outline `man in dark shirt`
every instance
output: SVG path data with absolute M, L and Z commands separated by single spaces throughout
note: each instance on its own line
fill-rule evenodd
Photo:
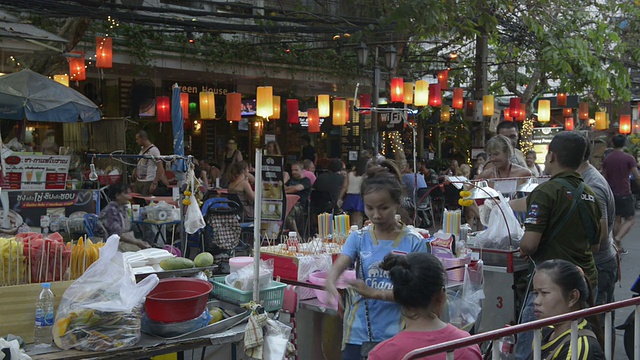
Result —
M 313 186 L 314 190 L 325 193 L 330 197 L 325 200 L 330 200 L 334 205 L 340 199 L 340 195 L 344 184 L 344 178 L 340 173 L 342 169 L 342 161 L 339 159 L 331 159 L 328 165 L 328 172 L 323 173 L 318 176 L 316 181 Z M 312 207 L 319 205 L 312 203 Z
M 287 219 L 287 224 L 291 230 L 298 232 L 297 225 L 295 220 L 297 216 L 303 214 L 308 204 L 311 191 L 311 185 L 310 180 L 302 175 L 303 163 L 298 162 L 291 164 L 291 179 L 285 184 L 285 192 L 288 194 L 294 194 L 299 196 L 300 198 L 298 202 L 291 211 Z
M 310 138 L 307 134 L 301 137 L 303 145 L 301 151 L 301 161 L 308 160 L 312 161 L 315 165 L 317 159 L 315 147 L 311 145 Z
M 613 149 L 605 158 L 602 163 L 603 173 L 613 192 L 615 201 L 615 205 L 614 242 L 620 253 L 627 254 L 628 252 L 622 247 L 621 242 L 633 225 L 635 212 L 633 197 L 630 185 L 629 175 L 633 172 L 636 182 L 640 184 L 640 175 L 637 170 L 636 163 L 633 157 L 623 151 L 626 140 L 625 135 L 617 135 L 612 138 Z
M 553 178 L 538 186 L 526 199 L 526 207 L 523 206 L 521 199 L 511 201 L 513 211 L 522 211 L 526 209 L 525 233 L 520 242 L 520 252 L 526 256 L 530 256 L 537 264 L 550 259 L 563 259 L 581 267 L 592 288 L 596 288 L 598 283 L 598 275 L 593 255 L 599 249 L 600 239 L 600 220 L 602 216 L 598 201 L 593 190 L 584 183 L 582 177 L 576 171 L 582 163 L 587 144 L 586 138 L 576 132 L 562 132 L 554 137 L 549 145 L 549 150 L 545 160 L 545 171 Z M 516 346 L 516 359 L 526 359 L 531 352 L 533 334 L 531 331 L 519 334 Z M 521 316 L 521 324 L 535 319 L 533 308 L 534 294 L 528 294 Z M 584 185 L 584 190 L 577 195 L 576 206 L 572 206 L 574 199 L 574 190 Z

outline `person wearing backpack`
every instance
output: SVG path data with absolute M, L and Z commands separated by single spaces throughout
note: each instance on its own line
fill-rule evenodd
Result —
M 586 139 L 577 132 L 562 132 L 555 136 L 549 145 L 549 149 L 545 159 L 545 172 L 551 175 L 551 179 L 535 188 L 526 199 L 526 203 L 521 199 L 513 200 L 509 203 L 514 211 L 525 211 L 525 232 L 520 243 L 520 252 L 531 259 L 534 265 L 553 259 L 565 260 L 580 267 L 584 272 L 590 286 L 595 289 L 598 283 L 598 275 L 593 255 L 599 249 L 601 212 L 596 195 L 576 171 L 582 162 L 587 145 Z M 525 360 L 531 352 L 533 332 L 520 333 L 516 345 L 516 359 Z M 520 318 L 520 324 L 535 320 L 532 293 L 524 297 L 524 304 Z

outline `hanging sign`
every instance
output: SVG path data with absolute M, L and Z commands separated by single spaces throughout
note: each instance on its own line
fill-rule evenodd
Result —
M 262 194 L 259 207 L 260 211 L 261 227 L 261 233 L 265 236 L 271 239 L 276 239 L 280 236 L 286 216 L 286 199 L 283 177 L 284 158 L 280 156 L 263 155 L 261 165 L 261 183 L 256 186 L 262 186 Z
M 404 127 L 404 119 L 405 117 L 403 112 L 397 112 L 393 111 L 395 112 L 390 112 L 378 113 L 378 131 L 402 131 Z
M 13 155 L 6 158 L 5 172 L 9 190 L 64 190 L 68 173 L 71 158 L 70 156 L 30 155 Z

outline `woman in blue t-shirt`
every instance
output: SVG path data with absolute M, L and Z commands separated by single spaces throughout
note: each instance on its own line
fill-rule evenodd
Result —
M 388 272 L 381 269 L 382 261 L 388 253 L 405 254 L 416 252 L 426 252 L 426 243 L 420 234 L 395 219 L 401 205 L 402 185 L 398 170 L 391 162 L 384 160 L 377 166 L 370 167 L 362 183 L 361 193 L 364 201 L 365 213 L 373 224 L 349 235 L 342 253 L 335 262 L 327 279 L 326 290 L 337 295 L 335 284 L 338 277 L 356 261 L 356 271 L 359 280 L 352 284 L 358 293 L 354 295 L 350 303 L 345 309 L 343 339 L 343 360 L 361 360 L 361 350 L 374 348 L 369 343 L 381 342 L 398 334 L 402 328 L 402 319 L 400 306 L 393 302 L 392 285 Z

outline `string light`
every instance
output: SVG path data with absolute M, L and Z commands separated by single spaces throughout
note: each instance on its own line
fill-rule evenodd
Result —
M 533 118 L 529 117 L 523 123 L 521 134 L 520 146 L 522 153 L 526 154 L 528 151 L 533 150 L 533 144 L 531 140 L 532 138 L 534 125 L 533 127 Z

